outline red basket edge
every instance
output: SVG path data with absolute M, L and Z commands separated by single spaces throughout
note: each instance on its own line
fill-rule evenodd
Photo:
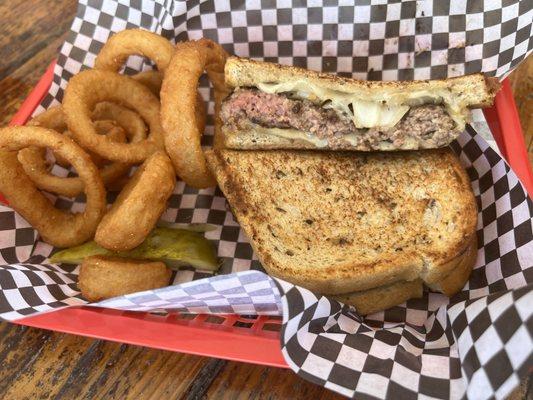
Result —
M 533 171 L 529 159 L 525 141 L 518 113 L 510 84 L 509 79 L 505 79 L 502 83 L 502 87 L 495 99 L 495 103 L 494 107 L 483 110 L 486 118 L 489 123 L 491 130 L 501 152 L 526 189 L 530 196 L 533 194 Z
M 165 317 L 152 316 L 141 313 L 134 316 L 107 313 L 106 310 L 89 307 L 80 307 L 74 306 L 39 314 L 14 321 L 17 324 L 99 339 L 103 339 L 116 342 L 143 346 L 151 348 L 225 359 L 275 367 L 288 368 L 281 352 L 278 332 L 267 332 L 255 333 L 252 328 L 233 328 L 191 320 L 167 322 Z
M 127 318 L 120 315 L 108 315 L 103 310 L 80 307 L 70 307 L 59 310 L 27 317 L 14 322 L 18 324 L 113 341 L 193 354 L 279 367 L 288 367 L 281 353 L 279 340 L 274 333 L 271 337 L 241 333 L 237 330 L 231 331 L 213 329 L 205 324 L 189 326 L 157 322 L 149 320 Z M 531 170 L 516 108 L 509 83 L 507 78 L 496 98 L 494 106 L 484 111 L 492 132 L 501 151 L 526 188 L 529 193 L 533 193 L 533 174 Z M 24 124 L 47 93 L 53 78 L 54 62 L 48 68 L 36 86 L 29 95 L 11 121 L 10 125 Z M 124 324 L 128 325 L 129 329 L 123 330 Z M 164 343 L 160 337 L 165 337 Z

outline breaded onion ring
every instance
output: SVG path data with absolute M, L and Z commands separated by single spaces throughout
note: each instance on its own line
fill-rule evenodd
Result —
M 18 158 L 25 172 L 38 188 L 53 193 L 69 197 L 75 197 L 83 192 L 84 188 L 84 182 L 78 177 L 62 177 L 52 174 L 46 161 L 46 152 L 45 148 L 29 147 L 19 151 Z M 97 155 L 88 153 L 93 162 L 99 169 L 103 182 L 106 187 L 117 181 L 128 174 L 132 165 L 130 164 L 115 162 L 106 165 L 105 163 L 100 167 L 97 163 L 105 161 Z M 113 124 L 110 126 L 106 120 L 102 121 L 95 121 L 95 125 L 98 132 L 107 136 L 111 140 L 117 140 L 110 135 L 120 134 L 123 139 L 122 142 L 125 142 L 125 135 L 123 130 Z M 67 159 L 59 155 L 55 155 L 57 160 L 64 163 L 68 166 L 70 165 Z M 69 131 L 65 131 L 64 136 L 69 136 Z
M 103 183 L 96 167 L 92 162 L 88 154 L 71 139 L 51 130 L 38 127 L 18 127 L 0 128 L 0 192 L 5 196 L 11 207 L 29 222 L 40 234 L 44 241 L 54 246 L 61 247 L 76 246 L 92 238 L 101 219 L 106 210 L 105 191 Z M 65 158 L 74 166 L 84 184 L 86 197 L 86 204 L 84 212 L 75 214 L 55 208 L 50 202 L 37 188 L 26 174 L 17 158 L 16 152 L 29 146 L 46 147 Z
M 112 120 L 95 120 L 95 127 L 97 131 L 100 135 L 105 135 L 110 141 L 122 143 L 126 143 L 127 141 L 125 130 L 114 121 Z M 106 165 L 110 164 L 110 162 L 97 154 L 92 152 L 88 152 L 92 160 L 98 168 L 102 168 Z M 63 133 L 69 137 L 71 137 L 71 133 L 68 130 Z
M 84 298 L 90 301 L 99 301 L 105 299 L 132 293 L 142 291 L 168 286 L 172 272 L 163 262 L 143 260 L 135 260 L 105 256 L 91 256 L 84 259 L 81 265 L 80 269 L 78 285 Z
M 96 243 L 109 250 L 118 251 L 129 250 L 141 244 L 154 227 L 158 219 L 166 209 L 168 199 L 174 190 L 176 178 L 172 163 L 164 152 L 160 151 L 149 157 L 138 169 L 120 193 L 111 207 L 98 226 L 95 237 Z
M 32 118 L 27 124 L 28 125 L 42 127 L 54 130 L 62 134 L 67 128 L 67 127 L 62 107 L 59 105 L 50 108 L 38 115 Z
M 102 102 L 96 105 L 92 113 L 92 121 L 105 120 L 110 120 L 114 121 L 125 130 L 127 136 L 130 142 L 137 142 L 146 138 L 147 132 L 146 125 L 141 117 L 136 112 L 118 104 L 107 102 Z M 62 106 L 55 106 L 48 109 L 42 113 L 32 118 L 28 123 L 28 125 L 45 127 L 63 133 L 68 129 Z
M 69 137 L 72 137 L 67 128 L 64 114 L 61 106 L 55 106 L 48 109 L 30 120 L 26 125 L 37 126 L 52 129 Z M 119 127 L 111 119 L 97 118 L 92 118 L 95 120 L 95 126 L 99 134 L 105 134 L 113 141 L 126 142 L 122 139 L 124 132 L 121 126 L 120 131 L 114 130 Z M 103 159 L 98 155 L 89 151 L 89 154 L 96 165 L 101 168 Z M 65 168 L 69 168 L 69 163 L 58 155 L 54 155 L 57 164 Z M 134 112 L 123 107 L 109 103 L 101 103 L 101 105 L 109 104 L 123 109 L 137 116 Z M 24 166 L 26 171 L 36 166 L 29 165 Z M 44 158 L 45 152 L 41 149 Z M 138 118 L 143 125 L 142 119 Z M 139 140 L 145 137 L 142 135 Z M 110 123 L 114 124 L 111 127 Z M 95 113 L 93 111 L 93 117 Z
M 95 125 L 96 129 L 99 134 L 107 136 L 111 141 L 119 142 L 123 143 L 127 141 L 125 132 L 123 128 L 118 125 L 115 121 L 109 120 L 96 120 Z M 90 151 L 88 152 L 93 162 L 99 168 L 100 168 L 110 163 L 98 155 Z M 54 154 L 55 163 L 67 169 L 70 166 L 68 162 L 60 156 Z M 70 131 L 66 130 L 62 132 L 65 136 L 71 137 Z
M 110 120 L 114 121 L 125 130 L 129 142 L 139 142 L 147 137 L 147 128 L 145 123 L 139 114 L 121 105 L 109 102 L 103 102 L 97 104 L 93 110 L 91 119 L 94 121 L 101 120 Z
M 85 70 L 71 78 L 65 92 L 63 107 L 68 127 L 76 141 L 83 147 L 96 153 L 109 160 L 130 163 L 135 163 L 143 161 L 156 151 L 164 148 L 163 141 L 163 134 L 159 116 L 160 112 L 159 101 L 147 87 L 126 76 L 107 71 Z M 148 123 L 150 131 L 149 136 L 144 140 L 133 143 L 118 143 L 109 141 L 105 136 L 98 135 L 91 119 L 91 112 L 96 105 L 104 101 L 108 101 L 122 104 L 134 110 Z
M 136 80 L 146 86 L 159 98 L 162 84 L 163 76 L 160 72 L 156 71 L 145 71 L 132 76 L 132 78 Z M 206 119 L 206 111 L 204 102 L 199 92 L 198 91 L 196 100 L 197 102 L 195 108 L 196 122 L 200 133 L 203 134 L 205 129 Z
M 133 79 L 149 88 L 152 92 L 155 95 L 159 98 L 161 86 L 162 86 L 163 74 L 158 71 L 152 70 L 150 71 L 144 71 L 137 74 L 131 76 Z
M 206 39 L 195 41 L 179 43 L 176 47 L 176 51 L 166 71 L 161 91 L 161 121 L 164 129 L 165 141 L 165 147 L 174 165 L 177 175 L 189 185 L 198 188 L 203 188 L 216 185 L 216 181 L 208 170 L 201 145 L 201 134 L 195 121 L 196 92 L 200 76 L 206 71 L 215 89 L 215 99 L 219 104 L 227 91 L 224 81 L 224 66 L 227 55 L 220 45 Z M 215 139 L 218 135 L 217 128 L 220 124 L 215 123 Z
M 35 117 L 30 120 L 27 125 L 35 126 L 39 126 L 51 129 L 64 134 L 67 129 L 66 123 L 64 119 L 64 115 L 61 106 L 55 106 L 48 109 L 42 113 Z M 56 163 L 66 168 L 70 165 L 61 157 L 56 155 L 54 155 Z M 44 148 L 39 150 L 45 158 L 45 152 Z
M 19 151 L 18 158 L 26 173 L 38 188 L 53 193 L 69 197 L 74 197 L 82 193 L 84 185 L 80 177 L 60 177 L 52 174 L 49 170 L 46 160 L 44 149 L 32 147 Z M 124 107 L 108 102 L 98 103 L 93 113 L 93 117 L 100 118 L 113 118 L 128 131 L 128 135 L 133 142 L 137 142 L 145 138 L 145 125 L 141 118 L 134 112 Z M 70 131 L 66 130 L 65 116 L 61 107 L 57 106 L 49 109 L 31 120 L 27 125 L 38 126 L 59 130 L 64 130 L 64 135 L 71 137 Z M 114 162 L 107 165 L 103 164 L 100 171 L 105 186 L 111 189 L 116 189 L 114 183 L 129 173 L 131 165 L 126 163 Z M 108 120 L 98 120 L 93 123 L 98 134 L 104 134 L 112 127 L 118 128 L 113 121 L 111 126 Z M 110 141 L 125 142 L 123 128 L 120 127 L 121 132 L 111 131 L 106 135 Z M 102 159 L 98 154 L 88 152 L 92 160 L 97 166 Z M 68 164 L 61 156 L 55 155 L 57 164 L 63 165 Z
M 174 48 L 170 41 L 157 34 L 147 31 L 139 29 L 130 29 L 116 33 L 110 37 L 98 55 L 95 61 L 95 69 L 118 72 L 130 55 L 139 55 L 150 59 L 155 62 L 159 71 L 164 73 L 174 53 Z

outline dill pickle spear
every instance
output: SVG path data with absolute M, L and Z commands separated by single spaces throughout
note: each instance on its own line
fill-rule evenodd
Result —
M 200 234 L 189 230 L 165 228 L 155 228 L 139 246 L 131 250 L 118 252 L 109 251 L 100 246 L 93 241 L 74 247 L 59 251 L 51 256 L 49 260 L 52 263 L 59 263 L 80 264 L 86 257 L 96 255 L 105 255 L 135 259 L 145 259 L 164 262 L 169 268 L 178 269 L 183 266 L 191 266 L 198 269 L 214 271 L 218 269 L 220 265 L 218 261 L 212 244 Z

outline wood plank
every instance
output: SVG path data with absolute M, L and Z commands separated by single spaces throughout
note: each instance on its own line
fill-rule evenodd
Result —
M 23 101 L 42 75 L 51 61 L 55 60 L 59 48 L 63 42 L 69 29 L 77 7 L 77 1 L 71 0 L 62 0 L 50 2 L 19 0 L 0 2 L 0 26 L 2 26 L 2 35 L 0 35 L 0 93 L 3 93 L 0 97 L 0 124 L 4 125 L 8 123 Z
M 4 399 L 31 399 L 36 398 L 71 399 L 75 398 L 144 399 L 176 398 L 185 399 L 214 398 L 269 398 L 273 399 L 302 398 L 341 399 L 336 394 L 297 377 L 292 371 L 169 352 L 63 334 L 2 323 L 0 342 L 0 360 L 4 368 L 0 369 L 0 397 Z
M 206 394 L 206 398 L 219 399 L 233 399 L 237 400 L 254 399 L 291 399 L 295 398 L 304 399 L 316 399 L 327 400 L 344 398 L 330 391 L 326 391 L 321 387 L 299 378 L 292 371 L 254 365 L 249 365 L 244 368 L 240 365 L 235 363 L 229 363 L 217 377 L 209 388 Z
M 9 359 L 2 363 L 0 379 L 0 397 L 7 399 L 33 399 L 38 392 L 39 397 L 59 399 L 88 398 L 176 398 L 186 392 L 204 366 L 209 364 L 210 359 L 201 357 L 150 349 L 40 330 L 2 323 L 3 336 L 0 341 L 0 348 L 8 353 Z

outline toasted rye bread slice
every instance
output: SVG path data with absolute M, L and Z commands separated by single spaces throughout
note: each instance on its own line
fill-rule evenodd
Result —
M 473 240 L 477 221 L 476 205 L 467 175 L 457 159 L 449 149 L 378 154 L 295 151 L 266 151 L 246 152 L 230 150 L 206 151 L 208 164 L 264 267 L 270 274 L 324 294 L 342 294 L 379 287 L 400 281 L 410 281 L 420 278 L 430 285 L 440 281 L 452 271 Z
M 423 292 L 423 282 L 420 278 L 412 281 L 402 281 L 372 289 L 345 294 L 332 296 L 333 298 L 346 304 L 353 305 L 361 316 L 381 311 L 402 303 L 410 299 L 421 297 Z M 442 280 L 430 286 L 430 288 L 435 291 L 441 292 L 450 297 L 457 293 L 465 286 L 476 260 L 477 254 L 477 242 L 474 236 L 471 244 L 463 255 L 458 257 L 456 267 Z
M 448 91 L 465 106 L 471 108 L 491 106 L 495 93 L 500 87 L 497 79 L 485 77 L 482 73 L 440 80 L 396 81 L 365 81 L 342 77 L 335 75 L 308 70 L 302 68 L 252 60 L 238 57 L 230 57 L 227 61 L 225 67 L 225 74 L 226 84 L 232 87 L 251 87 L 256 86 L 260 83 L 283 83 L 302 79 L 311 84 L 324 89 L 335 90 L 346 93 L 360 93 L 367 99 L 381 101 L 383 96 L 401 92 L 428 91 L 434 92 L 440 90 Z

